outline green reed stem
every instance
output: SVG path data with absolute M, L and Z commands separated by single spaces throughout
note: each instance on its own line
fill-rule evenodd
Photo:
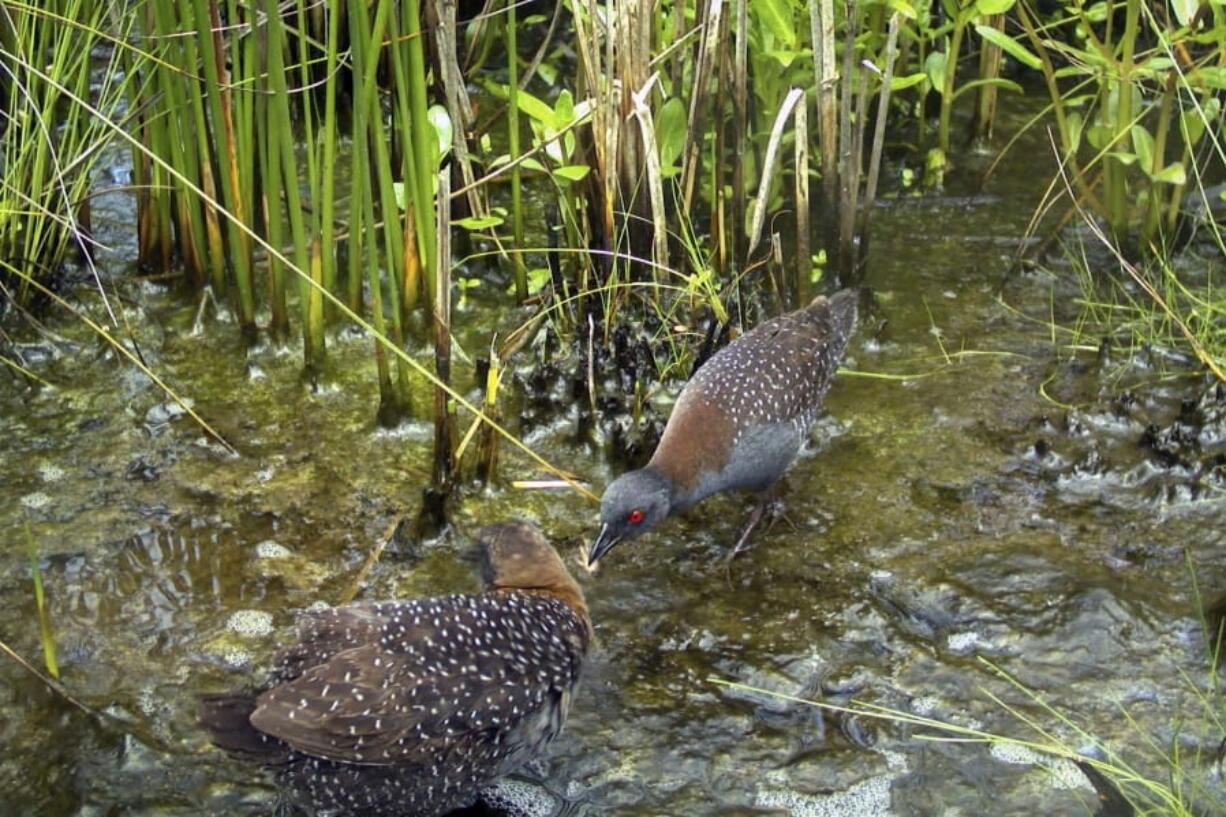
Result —
M 37 550 L 28 520 L 24 525 L 35 596 L 35 601 L 45 665 L 49 675 L 58 680 L 60 676 L 56 649 L 49 615 L 46 608 L 44 592 Z
M 508 141 L 510 157 L 518 157 L 520 152 L 518 94 L 517 14 L 515 0 L 508 0 L 505 28 L 508 80 Z M 511 205 L 514 243 L 517 248 L 524 246 L 523 219 L 521 204 L 521 182 L 520 169 L 517 164 L 511 171 Z M 526 266 L 518 254 L 512 257 L 517 300 L 522 302 L 528 295 Z
M 421 25 L 419 3 L 407 2 L 401 4 L 408 57 L 408 92 L 410 106 L 409 129 L 405 136 L 406 143 L 411 143 L 415 167 L 412 177 L 406 177 L 406 184 L 413 181 L 415 193 L 412 198 L 417 226 L 418 247 L 425 274 L 427 302 L 433 304 L 439 263 L 437 259 L 434 188 L 433 133 L 427 114 L 426 66 L 422 39 L 425 33 Z M 449 202 L 440 202 L 438 206 L 449 206 Z
M 322 127 L 323 149 L 321 188 L 319 192 L 320 213 L 316 233 L 319 249 L 320 282 L 323 288 L 330 293 L 336 290 L 335 226 L 335 196 L 337 132 L 336 120 L 339 49 L 339 34 L 341 15 L 339 8 L 333 6 L 328 9 L 328 29 L 325 56 L 325 80 L 324 118 Z M 304 30 L 299 36 L 307 36 Z

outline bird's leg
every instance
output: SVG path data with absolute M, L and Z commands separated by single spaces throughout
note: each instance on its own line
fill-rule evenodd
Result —
M 733 560 L 740 553 L 746 548 L 750 540 L 751 535 L 766 514 L 767 510 L 767 505 L 759 501 L 750 513 L 748 521 L 729 556 L 729 561 Z
M 770 516 L 773 524 L 773 520 L 776 515 L 775 506 L 777 502 L 777 490 L 778 481 L 760 493 L 758 500 L 750 514 L 748 521 L 733 549 L 729 556 L 729 562 L 747 548 L 752 534 L 764 517 Z

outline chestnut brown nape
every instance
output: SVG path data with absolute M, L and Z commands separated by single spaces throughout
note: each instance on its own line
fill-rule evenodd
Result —
M 516 520 L 488 526 L 482 529 L 479 535 L 482 578 L 488 589 L 552 591 L 560 595 L 582 595 L 578 585 L 555 550 L 538 527 L 528 522 Z

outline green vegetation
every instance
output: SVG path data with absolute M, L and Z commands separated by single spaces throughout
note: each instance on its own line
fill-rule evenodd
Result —
M 501 367 L 546 320 L 567 344 L 610 348 L 617 325 L 650 319 L 675 356 L 654 374 L 682 373 L 692 346 L 670 328 L 753 318 L 763 297 L 785 306 L 807 300 L 824 269 L 843 284 L 859 281 L 871 252 L 870 217 L 882 180 L 894 190 L 895 167 L 924 166 L 924 185 L 934 189 L 959 170 L 964 143 L 991 144 L 998 94 L 1046 88 L 1051 106 L 1031 124 L 1051 127 L 1063 172 L 1039 215 L 1063 210 L 1055 235 L 1080 214 L 1120 257 L 1117 270 L 1086 270 L 1086 308 L 1124 333 L 1184 347 L 1221 378 L 1223 302 L 1212 274 L 1189 278 L 1176 259 L 1193 195 L 1208 214 L 1215 194 L 1208 185 L 1226 162 L 1220 138 L 1226 55 L 1222 6 L 1207 2 L 948 0 L 938 3 L 813 0 L 663 3 L 649 19 L 627 3 L 556 5 L 548 16 L 512 6 L 458 20 L 454 4 L 142 0 L 113 15 L 85 2 L 5 3 L 0 45 L 5 187 L 0 230 L 5 299 L 23 309 L 40 308 L 39 286 L 56 293 L 74 243 L 90 268 L 89 199 L 104 187 L 91 171 L 103 147 L 127 144 L 132 148 L 139 270 L 223 297 L 247 343 L 301 334 L 304 375 L 314 384 L 327 377 L 327 334 L 348 311 L 363 318 L 377 337 L 378 419 L 386 425 L 428 410 L 410 400 L 416 377 L 435 383 L 439 462 L 477 447 L 459 446 L 441 415 L 456 406 L 449 381 L 452 285 L 464 295 L 479 278 L 502 278 L 535 313 L 497 352 Z M 405 353 L 414 335 L 435 339 L 434 372 Z M 100 324 L 122 337 L 120 319 L 110 312 Z M 452 225 L 465 260 L 450 255 Z M 1204 217 L 1209 233 L 1222 249 L 1217 223 Z M 435 470 L 444 483 L 463 464 Z
M 1095 350 L 1104 335 L 1129 356 L 1153 345 L 1166 346 L 1226 383 L 1226 302 L 1219 271 L 1226 248 L 1220 223 L 1226 50 L 1226 7 L 1218 0 L 664 0 L 651 18 L 629 1 L 497 4 L 461 19 L 454 3 L 389 0 L 133 0 L 119 5 L 75 0 L 0 0 L 0 369 L 33 388 L 47 385 L 7 352 L 16 325 L 49 312 L 79 320 L 177 402 L 208 435 L 234 450 L 189 404 L 191 385 L 168 385 L 151 369 L 116 303 L 141 276 L 176 284 L 186 299 L 215 300 L 234 317 L 205 327 L 241 340 L 236 346 L 301 343 L 303 380 L 316 387 L 336 374 L 327 352 L 345 323 L 371 336 L 380 401 L 370 411 L 386 427 L 411 417 L 435 420 L 433 488 L 442 499 L 466 480 L 493 481 L 507 443 L 590 498 L 574 476 L 547 462 L 503 423 L 511 367 L 531 354 L 563 369 L 583 428 L 604 398 L 619 400 L 636 427 L 648 412 L 653 380 L 679 379 L 724 327 L 807 301 L 821 284 L 856 284 L 872 260 L 872 213 L 879 196 L 924 194 L 965 179 L 976 151 L 998 150 L 997 162 L 1033 163 L 996 121 L 1000 95 L 1030 93 L 1044 106 L 1028 127 L 1046 129 L 1060 169 L 1034 219 L 1036 233 L 1065 246 L 1080 293 L 1073 349 Z M 1013 710 L 1039 737 L 1013 740 L 871 707 L 856 712 L 1088 763 L 1142 813 L 1183 815 L 1216 805 L 1192 769 L 1203 761 L 1143 738 L 1151 756 L 1137 766 L 1030 694 L 1031 709 L 1102 752 L 1086 759 L 1032 716 Z M 97 270 L 90 201 L 116 188 L 101 164 L 115 150 L 130 154 L 134 270 Z M 630 327 L 663 355 L 618 387 L 619 341 Z M 465 398 L 455 338 L 463 328 L 482 332 L 476 399 Z M 28 543 L 46 672 L 59 673 L 35 545 Z M 1215 679 L 1196 716 L 1220 729 L 1223 709 Z M 497 307 L 520 325 L 492 326 L 487 311 Z M 940 348 L 945 362 L 989 354 Z

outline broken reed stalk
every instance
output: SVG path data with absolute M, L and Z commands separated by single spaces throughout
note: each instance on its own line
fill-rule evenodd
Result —
M 499 449 L 499 437 L 488 423 L 481 423 L 477 453 L 477 468 L 476 475 L 479 482 L 487 484 L 496 479 Z M 489 364 L 486 375 L 484 413 L 496 421 L 500 421 L 500 413 L 497 406 L 497 399 L 502 370 L 501 361 L 492 341 L 490 351 Z
M 980 48 L 979 79 L 987 81 L 978 87 L 976 97 L 976 116 L 974 122 L 974 139 L 982 143 L 988 143 L 992 137 L 997 107 L 998 89 L 994 81 L 999 77 L 1002 64 L 1002 49 L 993 43 L 981 38 Z M 987 18 L 986 25 L 999 31 L 1004 30 L 1004 14 L 993 14 Z
M 846 23 L 839 106 L 838 129 L 838 162 L 837 177 L 839 185 L 839 203 L 834 211 L 837 215 L 834 247 L 835 267 L 845 283 L 849 279 L 854 265 L 852 241 L 852 226 L 854 222 L 854 212 L 848 215 L 847 208 L 853 197 L 852 190 L 858 183 L 858 170 L 852 163 L 854 148 L 852 129 L 852 114 L 855 43 L 858 35 L 859 21 L 855 13 L 855 0 L 845 0 Z
M 457 21 L 456 0 L 435 0 L 436 14 L 440 24 L 435 27 L 436 42 L 441 63 L 439 67 L 447 109 L 452 122 L 452 149 L 466 194 L 470 216 L 479 216 L 485 213 L 468 149 L 466 134 L 470 131 L 473 123 L 473 111 L 466 84 L 458 62 Z
M 746 260 L 747 266 L 761 239 L 769 200 L 770 189 L 777 169 L 778 155 L 787 122 L 791 117 L 793 110 L 804 98 L 804 89 L 792 88 L 785 98 L 776 116 L 768 142 L 766 154 L 763 163 L 758 192 L 754 202 Z
M 722 15 L 722 0 L 708 0 L 697 62 L 694 69 L 694 79 L 685 140 L 683 174 L 681 183 L 683 212 L 690 212 L 694 202 L 694 195 L 704 141 L 706 113 L 710 100 L 709 88 L 711 75 L 716 59 Z
M 667 216 L 665 209 L 663 180 L 652 114 L 648 100 L 657 75 L 653 75 L 642 89 L 632 94 L 633 113 L 640 125 L 649 195 L 652 214 L 653 234 L 653 259 L 656 270 L 669 268 L 668 247 Z
M 748 86 L 748 0 L 737 0 L 733 81 L 733 117 L 734 151 L 737 160 L 733 162 L 732 175 L 733 203 L 731 225 L 731 258 L 742 259 L 746 232 L 745 225 L 747 198 L 745 174 L 745 162 L 749 129 Z
M 445 386 L 450 387 L 451 378 L 450 285 L 450 209 L 447 203 L 450 197 L 450 166 L 443 166 L 438 175 L 438 195 L 436 240 L 437 244 L 437 260 L 434 314 L 435 342 L 435 366 L 439 384 L 435 390 L 434 413 L 435 434 L 434 438 L 433 487 L 439 494 L 446 495 L 451 489 L 453 473 L 453 408 Z
M 845 203 L 846 213 L 842 213 L 846 226 L 849 263 L 847 272 L 848 280 L 853 280 L 859 276 L 859 247 L 856 233 L 859 217 L 861 179 L 863 175 L 863 161 L 864 139 L 867 128 L 867 115 L 869 95 L 869 71 L 866 66 L 862 65 L 859 72 L 860 86 L 857 94 L 852 156 L 851 160 L 850 201 Z
M 820 221 L 825 245 L 832 258 L 837 258 L 837 250 L 835 245 L 838 201 L 838 80 L 836 75 L 835 28 L 833 0 L 809 0 L 810 31 L 814 49 L 814 65 L 817 94 L 817 120 L 822 172 L 822 211 Z
M 505 30 L 508 79 L 508 103 L 507 116 L 509 153 L 513 159 L 520 155 L 518 66 L 516 1 L 508 0 Z M 521 176 L 519 164 L 515 164 L 511 170 L 511 204 L 514 246 L 518 249 L 524 248 L 523 218 L 521 196 Z M 527 270 L 521 254 L 517 252 L 511 254 L 516 295 L 517 300 L 522 303 L 528 297 Z M 446 202 L 445 198 L 440 197 L 439 202 Z M 444 265 L 440 257 L 439 266 Z
M 901 15 L 897 12 L 890 17 L 885 54 L 885 66 L 880 85 L 875 126 L 863 203 L 858 224 L 859 241 L 856 254 L 856 267 L 860 268 L 868 254 L 871 215 L 875 202 L 885 137 L 885 128 L 888 115 L 892 81 L 898 53 L 897 44 L 901 22 Z
M 599 245 L 606 248 L 612 245 L 607 238 L 613 235 L 613 200 L 615 181 L 611 174 L 610 158 L 613 154 L 611 143 L 610 122 L 616 120 L 616 107 L 612 100 L 612 89 L 600 79 L 604 76 L 599 33 L 600 25 L 594 0 L 571 0 L 570 6 L 578 68 L 576 91 L 592 101 L 590 132 L 591 141 L 588 159 L 592 167 L 589 185 L 592 232 L 602 238 L 585 242 L 584 246 Z M 587 265 L 580 265 L 586 275 Z
M 793 307 L 798 307 L 808 303 L 810 296 L 811 246 L 809 187 L 809 164 L 807 107 L 802 97 L 794 115 L 795 150 L 794 163 L 794 190 L 796 214 L 795 278 L 792 289 Z

